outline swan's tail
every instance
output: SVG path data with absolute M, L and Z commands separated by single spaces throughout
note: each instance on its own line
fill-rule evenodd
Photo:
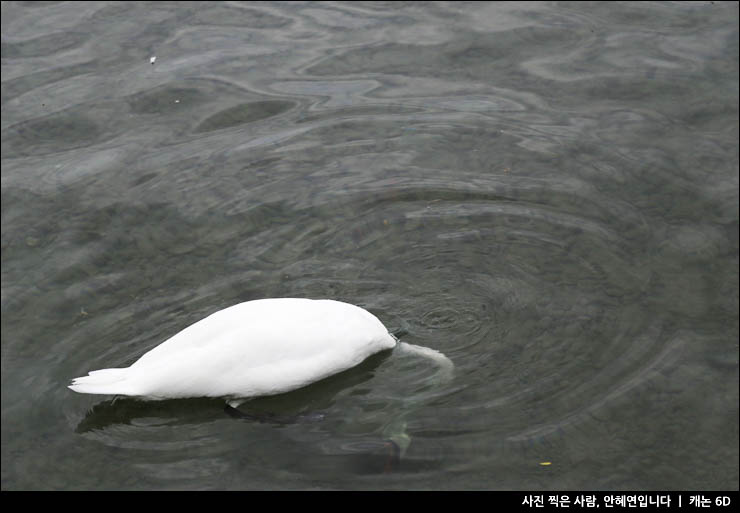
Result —
M 131 393 L 130 387 L 126 380 L 128 374 L 129 368 L 111 368 L 91 371 L 88 376 L 75 378 L 72 383 L 68 388 L 79 393 L 113 395 L 136 395 Z

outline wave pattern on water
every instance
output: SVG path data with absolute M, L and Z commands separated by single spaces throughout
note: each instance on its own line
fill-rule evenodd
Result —
M 418 3 L 388 5 L 375 2 L 286 4 L 2 3 L 2 320 L 3 488 L 509 488 L 714 488 L 737 485 L 737 433 L 738 75 L 737 5 L 718 2 L 616 4 Z M 372 358 L 355 369 L 291 394 L 252 401 L 243 419 L 228 417 L 217 400 L 147 402 L 70 396 L 67 381 L 92 369 L 130 364 L 146 351 L 207 314 L 241 301 L 279 296 L 328 297 L 361 305 L 376 314 L 402 341 L 438 349 L 455 363 L 455 378 L 447 384 L 434 384 L 434 368 L 399 352 Z M 399 463 L 388 473 L 388 433 L 411 440 Z M 731 452 L 718 460 L 717 443 Z

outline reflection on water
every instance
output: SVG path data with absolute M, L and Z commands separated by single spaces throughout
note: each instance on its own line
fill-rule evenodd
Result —
M 735 3 L 459 4 L 311 3 L 307 4 L 2 3 L 2 489 L 230 489 L 263 488 L 725 489 L 737 487 L 738 432 L 738 11 Z M 454 381 L 433 386 L 434 368 L 398 350 L 302 390 L 250 402 L 232 416 L 217 399 L 149 402 L 75 395 L 66 388 L 69 379 L 96 368 L 125 366 L 181 329 L 219 309 L 253 298 L 332 297 L 373 311 L 402 340 L 443 351 L 456 365 Z
M 289 109 L 294 105 L 290 102 L 272 101 L 263 101 L 238 105 L 217 113 L 203 121 L 196 129 L 196 132 L 204 132 L 226 128 L 257 121 L 275 116 Z

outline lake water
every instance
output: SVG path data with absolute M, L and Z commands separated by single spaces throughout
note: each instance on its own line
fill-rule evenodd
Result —
M 2 489 L 738 489 L 738 4 L 733 2 L 414 3 L 232 3 L 2 2 Z M 338 299 L 368 308 L 404 341 L 441 350 L 456 364 L 453 381 L 439 385 L 426 362 L 398 353 L 379 355 L 350 371 L 298 391 L 245 404 L 249 418 L 233 418 L 216 399 L 147 402 L 75 394 L 65 386 L 93 369 L 128 365 L 168 337 L 212 312 L 244 300 L 288 296 Z M 390 459 L 384 439 L 401 429 L 411 441 L 399 462 Z

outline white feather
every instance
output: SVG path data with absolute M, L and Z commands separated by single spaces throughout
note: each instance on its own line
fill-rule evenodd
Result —
M 128 368 L 104 369 L 90 372 L 88 376 L 74 379 L 69 388 L 79 393 L 121 395 L 152 399 L 196 397 L 223 397 L 237 405 L 240 399 L 286 392 L 304 386 L 355 366 L 373 354 L 396 346 L 396 340 L 376 317 L 362 308 L 338 301 L 288 298 L 249 301 L 219 311 L 190 326 L 148 352 Z M 421 347 L 421 355 L 449 361 L 441 353 Z

